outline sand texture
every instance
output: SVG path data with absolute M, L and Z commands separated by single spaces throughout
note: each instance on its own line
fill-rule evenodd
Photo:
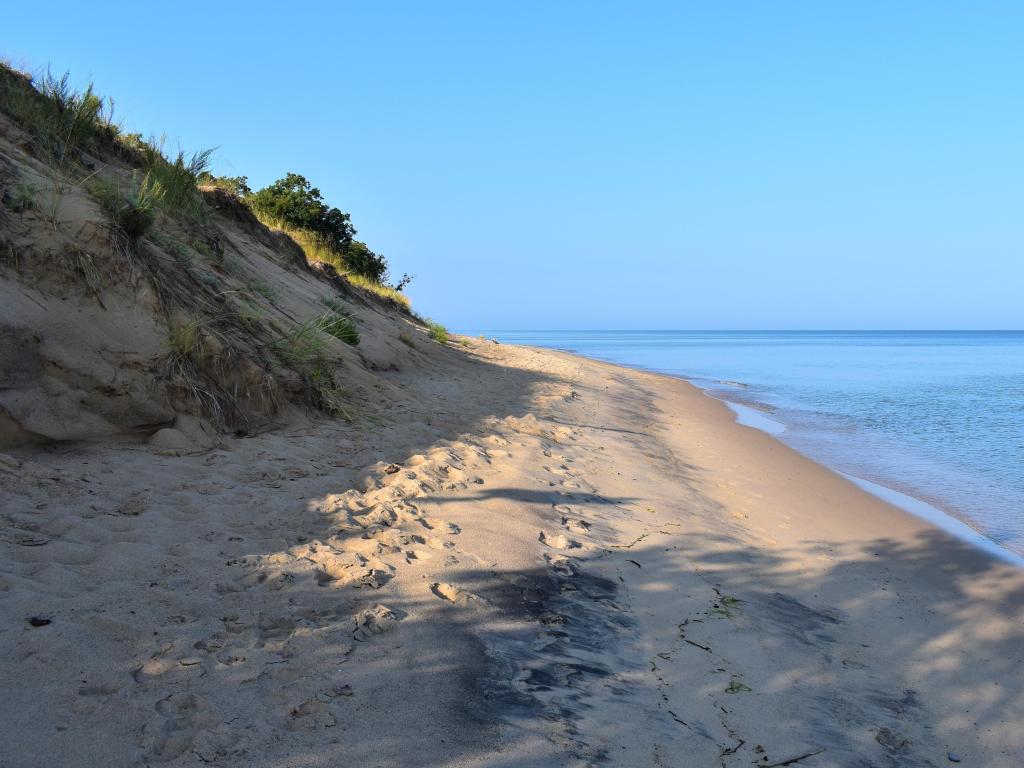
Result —
M 0 762 L 5 768 L 214 764 L 232 766 L 942 766 L 1020 766 L 1024 757 L 1024 580 L 1021 573 L 861 491 L 766 435 L 735 424 L 726 408 L 680 381 L 554 353 L 473 340 L 414 369 L 390 372 L 388 405 L 349 424 L 324 418 L 190 452 L 134 441 L 19 447 L 0 459 L 0 689 Z

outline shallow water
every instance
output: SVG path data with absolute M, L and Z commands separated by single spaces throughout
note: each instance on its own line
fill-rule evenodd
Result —
M 1012 551 L 1024 554 L 1024 332 L 688 332 L 666 331 L 489 331 L 484 333 L 501 341 L 562 349 L 598 359 L 686 377 L 718 397 L 737 404 L 741 422 L 767 429 L 808 455 L 836 469 L 910 495 L 962 519 L 991 540 Z

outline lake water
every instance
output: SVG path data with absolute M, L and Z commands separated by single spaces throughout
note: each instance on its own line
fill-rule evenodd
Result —
M 923 501 L 964 522 L 996 544 L 1018 554 L 1024 553 L 1024 332 L 689 332 L 667 331 L 485 331 L 499 341 L 556 348 L 602 360 L 685 377 L 715 396 L 734 404 L 741 422 L 767 430 L 806 454 L 839 471 Z

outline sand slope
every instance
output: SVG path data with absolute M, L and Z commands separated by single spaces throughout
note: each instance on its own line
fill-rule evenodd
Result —
M 326 420 L 242 440 L 196 455 L 170 456 L 138 443 L 22 449 L 0 461 L 3 525 L 0 535 L 1 763 L 5 766 L 245 765 L 250 766 L 537 766 L 944 765 L 952 753 L 967 765 L 1016 766 L 1024 749 L 1022 672 L 1024 580 L 1019 572 L 882 503 L 760 433 L 735 425 L 726 409 L 681 382 L 562 355 L 472 340 L 468 349 L 425 371 L 388 373 L 396 400 L 353 426 Z

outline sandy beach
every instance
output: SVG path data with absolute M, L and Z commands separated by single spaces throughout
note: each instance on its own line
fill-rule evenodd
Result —
M 364 410 L 353 425 L 318 417 L 248 438 L 219 437 L 191 450 L 135 441 L 24 446 L 0 457 L 2 502 L 0 764 L 6 767 L 180 765 L 297 766 L 940 766 L 1020 766 L 1024 754 L 1024 573 L 877 499 L 762 432 L 736 424 L 729 409 L 683 381 L 554 352 L 467 339 L 464 348 L 442 349 L 419 368 L 380 373 L 389 388 L 377 411 Z

